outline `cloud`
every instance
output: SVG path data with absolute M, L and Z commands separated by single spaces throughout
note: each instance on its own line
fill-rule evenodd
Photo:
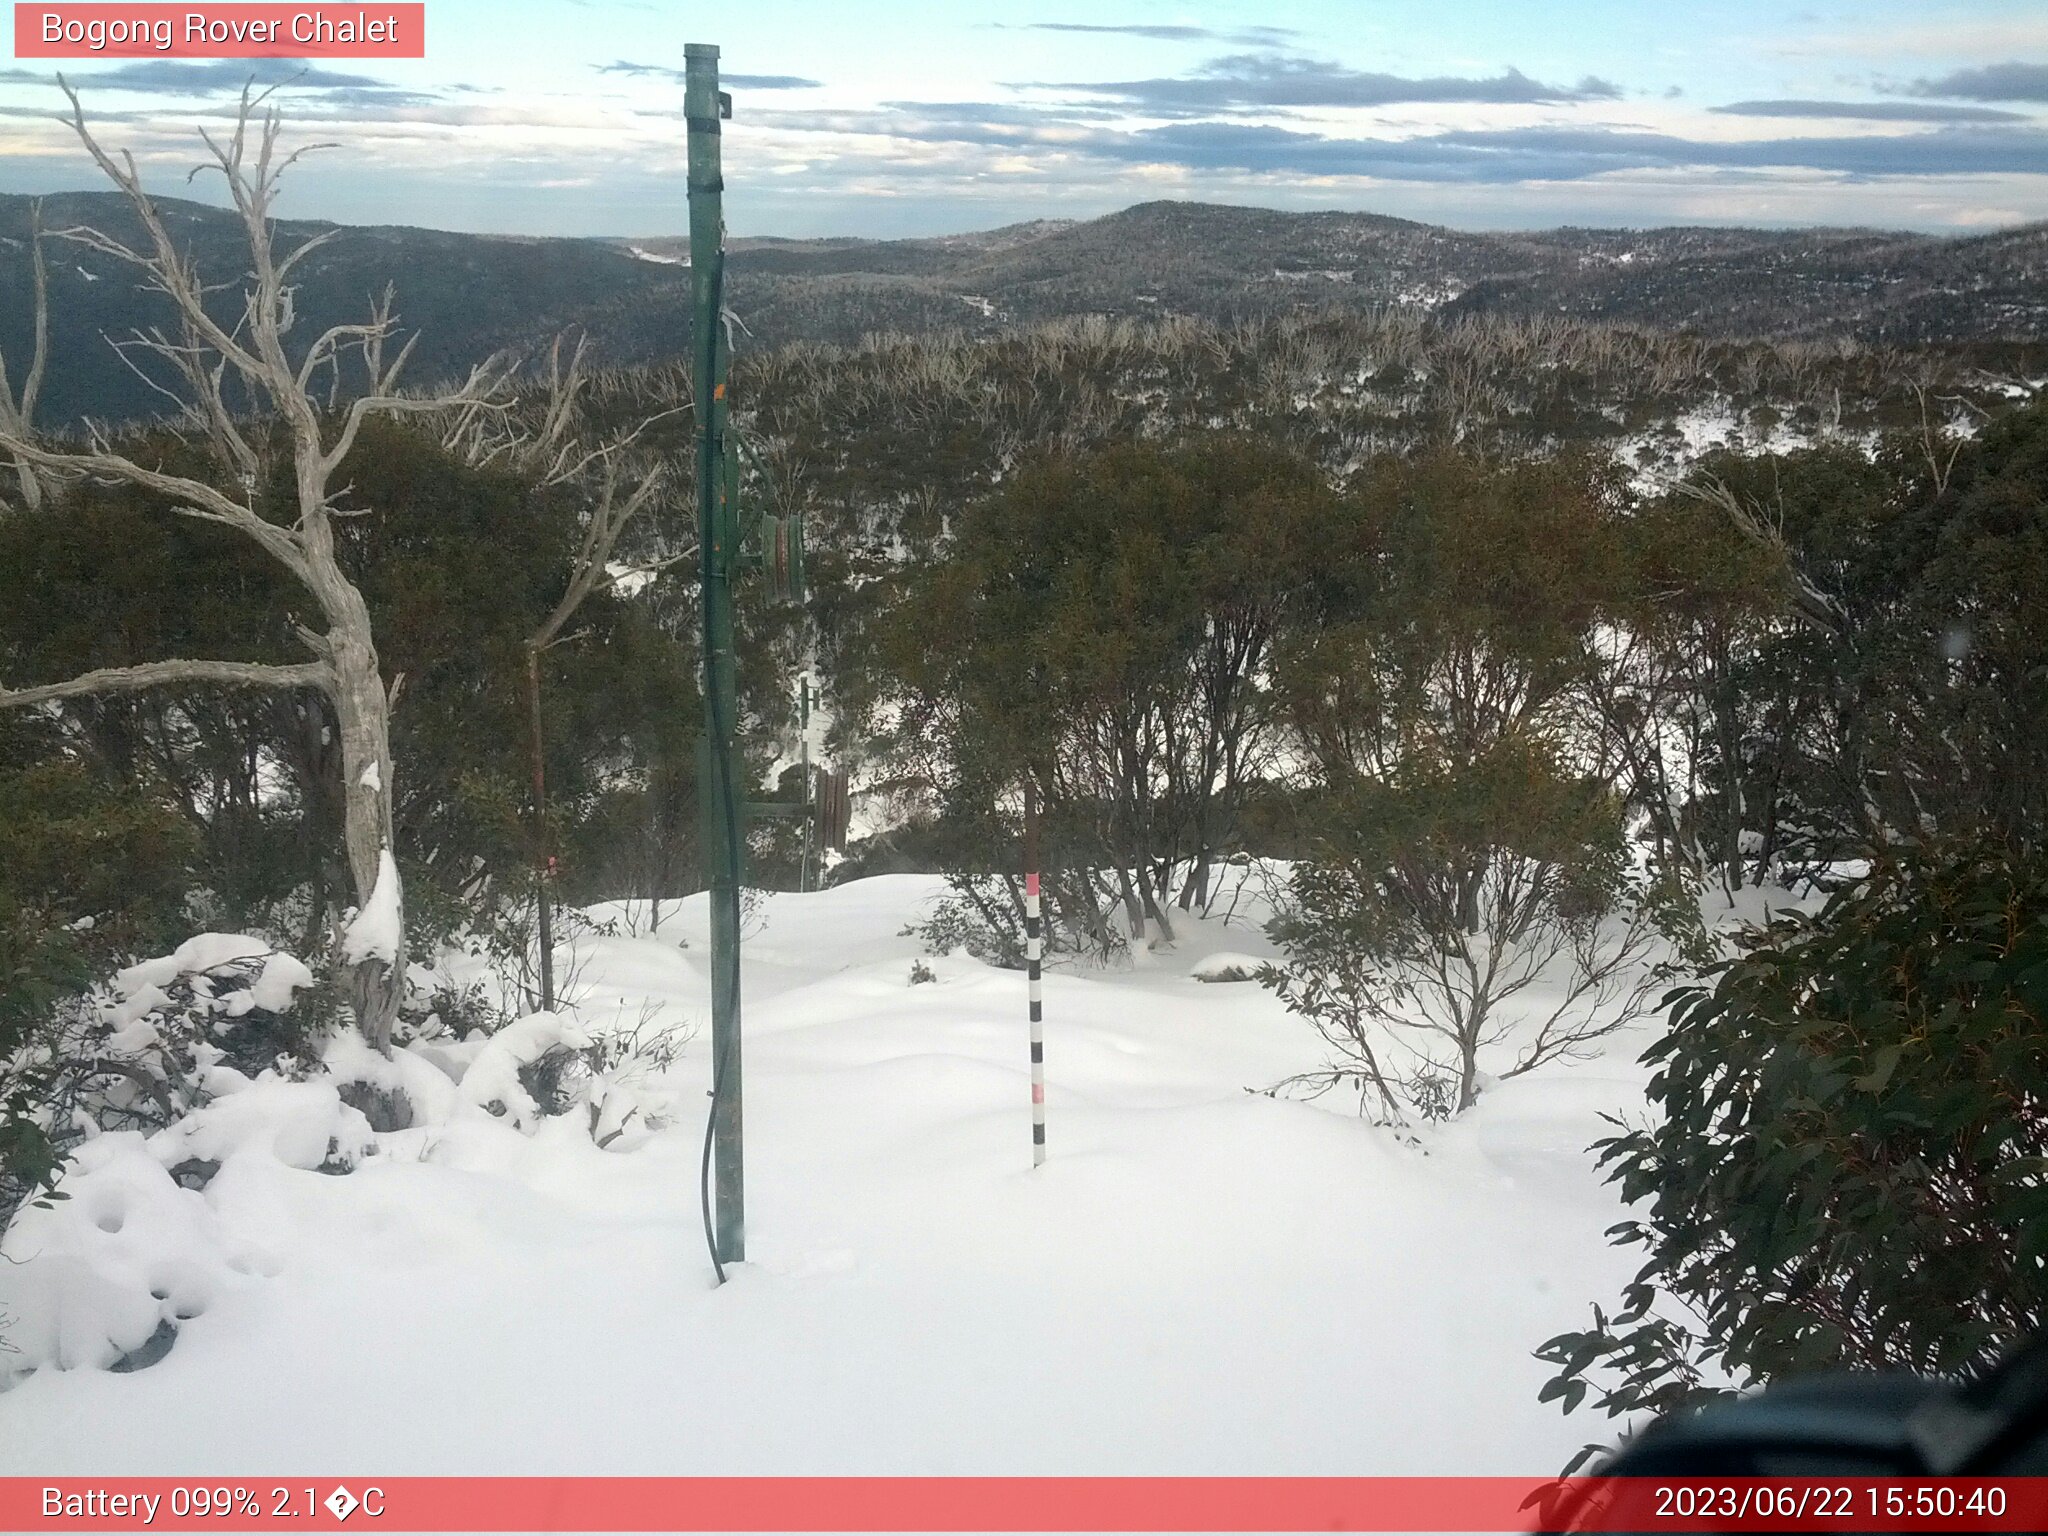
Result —
M 83 93 L 98 89 L 198 96 L 225 89 L 237 91 L 252 80 L 258 85 L 290 85 L 310 89 L 397 89 L 375 78 L 325 69 L 294 59 L 251 58 L 188 62 L 169 60 L 140 60 L 110 69 L 76 73 L 70 79 Z M 18 68 L 0 71 L 0 83 L 54 84 L 54 74 Z
M 1164 165 L 1185 170 L 1495 185 L 1582 180 L 1622 172 L 1697 170 L 1764 174 L 1803 170 L 1851 178 L 1980 174 L 2040 174 L 2048 165 L 2048 129 L 1966 123 L 1925 132 L 1702 141 L 1644 130 L 1594 126 L 1547 126 L 1448 131 L 1403 137 L 1348 137 L 1238 121 L 1190 120 L 1137 130 L 1114 128 L 1047 109 L 972 103 L 900 103 L 891 112 L 776 112 L 770 125 L 781 129 L 953 145 L 1124 165 Z
M 1715 114 L 1773 118 L 1808 118 L 1931 123 L 2016 122 L 2029 120 L 2024 114 L 1985 107 L 1909 102 L 1855 102 L 1799 99 L 1740 101 L 1708 109 Z
M 1333 62 L 1264 54 L 1242 54 L 1218 58 L 1188 76 L 1097 82 L 1046 82 L 1041 84 L 1123 102 L 1135 110 L 1165 114 L 1264 107 L 1375 107 L 1400 103 L 1461 102 L 1532 104 L 1615 99 L 1621 92 L 1612 82 L 1588 75 L 1575 87 L 1554 86 L 1532 79 L 1513 67 L 1491 78 L 1441 77 L 1414 78 L 1352 70 Z
M 817 88 L 824 83 L 814 79 L 790 75 L 722 74 L 719 81 L 722 86 L 752 90 L 791 90 Z M 596 66 L 599 73 L 662 78 L 681 83 L 686 80 L 686 71 L 669 67 L 620 60 L 608 65 Z
M 1704 142 L 1656 133 L 1598 128 L 1533 127 L 1520 129 L 1450 132 L 1408 143 L 1429 155 L 1444 156 L 1451 165 L 1467 154 L 1480 158 L 1463 162 L 1465 171 L 1483 180 L 1566 180 L 1623 170 L 1697 168 L 1816 171 L 1854 177 L 2015 173 L 2039 173 L 2048 163 L 2048 130 L 2001 128 L 1952 128 L 1926 133 Z
M 1013 26 L 997 23 L 997 27 L 1009 30 L 1033 30 L 1064 33 L 1121 35 L 1157 41 L 1207 41 L 1259 47 L 1284 46 L 1287 40 L 1300 35 L 1296 29 L 1271 26 L 1256 26 L 1226 30 L 1189 25 L 1097 24 L 1040 22 Z
M 907 114 L 928 123 L 991 123 L 1050 128 L 1087 121 L 1108 121 L 1123 118 L 1123 113 L 1106 108 L 1065 105 L 1056 108 L 1011 103 L 959 102 L 931 102 L 900 100 L 879 103 L 887 111 Z M 758 112 L 753 115 L 757 120 L 766 114 Z M 796 115 L 782 111 L 778 116 Z
M 1964 69 L 1936 78 L 1921 78 L 1902 88 L 1894 88 L 1898 93 L 1924 97 L 1944 97 L 1983 101 L 2019 101 L 2048 103 L 2048 65 L 2014 62 Z

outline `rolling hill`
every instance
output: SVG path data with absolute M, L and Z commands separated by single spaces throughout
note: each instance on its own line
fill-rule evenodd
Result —
M 1091 221 L 1042 221 L 974 234 L 910 240 L 734 240 L 727 299 L 759 344 L 854 341 L 874 331 L 987 333 L 1079 312 L 1134 316 L 1182 313 L 1220 321 L 1290 310 L 1416 306 L 1440 314 L 1545 313 L 1725 336 L 1827 337 L 1890 345 L 2048 340 L 2048 224 L 1962 239 L 1863 230 L 1575 229 L 1509 234 L 1464 232 L 1366 213 L 1304 213 L 1157 201 Z M 689 274 L 682 240 L 541 239 L 460 234 L 405 227 L 348 227 L 302 267 L 297 307 L 307 332 L 361 315 L 390 281 L 406 328 L 421 331 L 414 378 L 442 378 L 499 348 L 533 350 L 567 327 L 588 329 L 604 361 L 624 365 L 684 356 L 689 337 Z M 69 242 L 50 243 L 52 359 L 40 417 L 46 423 L 146 416 L 165 403 L 106 340 L 165 322 L 170 311 L 118 260 Z M 0 196 L 0 346 L 18 380 L 30 345 L 29 199 Z M 240 229 L 225 211 L 165 198 L 165 216 L 214 282 L 240 271 Z M 90 223 L 131 241 L 140 233 L 114 193 L 44 198 L 46 229 Z M 287 241 L 336 227 L 311 221 L 282 224 Z

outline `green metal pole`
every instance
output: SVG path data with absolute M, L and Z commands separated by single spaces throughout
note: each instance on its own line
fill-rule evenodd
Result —
M 731 504 L 726 462 L 727 356 L 722 318 L 723 229 L 720 119 L 730 110 L 718 87 L 718 47 L 691 43 L 685 47 L 688 186 L 693 298 L 693 390 L 697 442 L 696 479 L 700 533 L 703 634 L 702 677 L 707 722 L 699 764 L 705 865 L 709 878 L 712 988 L 716 1248 L 723 1263 L 744 1259 L 744 1198 L 739 931 L 741 817 L 733 742 L 737 707 L 731 586 L 738 556 L 737 508 Z

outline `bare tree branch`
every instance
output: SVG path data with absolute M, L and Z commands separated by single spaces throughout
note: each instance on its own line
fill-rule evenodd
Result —
M 26 707 L 66 698 L 118 692 L 134 692 L 166 686 L 208 684 L 241 687 L 330 689 L 333 681 L 332 669 L 325 663 L 273 664 L 207 660 L 171 660 L 119 668 L 99 669 L 61 682 L 11 690 L 0 687 L 0 709 Z

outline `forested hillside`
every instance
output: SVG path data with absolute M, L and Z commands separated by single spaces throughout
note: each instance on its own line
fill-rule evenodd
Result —
M 1568 230 L 1522 235 L 1463 232 L 1368 214 L 1301 214 L 1161 201 L 1084 223 L 1039 222 L 977 235 L 918 240 L 735 240 L 727 294 L 758 346 L 808 341 L 855 345 L 873 333 L 992 335 L 1062 317 L 1189 318 L 1219 323 L 1325 310 L 1616 322 L 1719 339 L 1761 338 L 1967 348 L 2048 340 L 2048 232 L 2036 226 L 1965 239 L 1835 230 L 1775 232 L 1736 229 Z M 690 304 L 680 242 L 520 239 L 389 228 L 343 228 L 297 272 L 296 303 L 306 326 L 353 316 L 391 281 L 406 330 L 420 333 L 416 379 L 436 383 L 503 347 L 531 355 L 565 327 L 581 328 L 615 366 L 687 356 Z M 169 312 L 104 253 L 57 241 L 48 247 L 56 360 L 46 386 L 46 420 L 121 419 L 159 412 L 166 403 L 106 343 L 168 320 Z M 30 199 L 0 196 L 0 353 L 25 356 L 34 312 L 28 243 Z M 210 270 L 233 260 L 240 229 L 220 210 L 167 198 L 161 204 L 196 258 Z M 45 229 L 100 223 L 124 242 L 136 231 L 118 196 L 94 193 L 44 199 Z M 294 237 L 331 226 L 285 220 L 280 231 Z

